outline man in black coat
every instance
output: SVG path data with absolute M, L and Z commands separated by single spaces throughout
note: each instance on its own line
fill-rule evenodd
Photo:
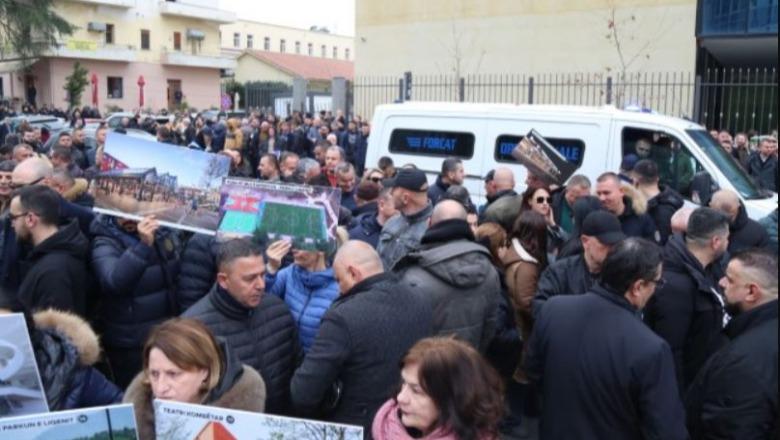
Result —
M 709 359 L 697 376 L 687 395 L 686 404 L 689 428 L 693 439 L 771 439 L 778 431 L 778 302 L 777 259 L 770 254 L 755 250 L 741 252 L 733 256 L 720 283 L 724 289 L 727 306 L 733 318 L 724 330 L 729 342 Z
M 289 414 L 289 395 L 290 379 L 300 352 L 296 327 L 291 314 L 284 301 L 273 295 L 265 295 L 265 266 L 262 250 L 247 239 L 235 239 L 222 244 L 219 251 L 217 282 L 207 296 L 201 299 L 181 316 L 200 320 L 210 328 L 216 336 L 224 338 L 235 352 L 241 361 L 257 370 L 265 381 L 267 392 L 266 410 L 274 414 Z
M 711 199 L 710 206 L 728 216 L 730 224 L 730 231 L 728 253 L 733 254 L 745 249 L 756 248 L 767 248 L 769 245 L 769 236 L 765 228 L 762 227 L 760 223 L 748 217 L 746 209 L 735 192 L 728 190 L 722 190 L 715 193 Z
M 771 136 L 767 136 L 761 140 L 758 150 L 751 155 L 747 162 L 747 169 L 750 175 L 754 177 L 761 187 L 771 191 L 777 192 L 778 171 L 777 146 L 777 139 Z
M 59 211 L 61 197 L 52 189 L 42 186 L 30 186 L 18 189 L 12 198 L 8 214 L 17 239 L 31 244 L 33 248 L 21 264 L 22 279 L 16 298 L 26 309 L 33 310 L 52 308 L 67 311 L 72 311 L 84 317 L 86 310 L 87 264 L 86 260 L 89 253 L 89 243 L 80 230 L 77 223 L 74 219 L 62 227 L 57 227 L 60 220 Z
M 194 234 L 187 241 L 183 248 L 180 259 L 181 265 L 176 286 L 177 290 L 176 297 L 179 304 L 180 310 L 186 310 L 209 293 L 215 283 L 217 274 L 217 257 L 219 245 L 215 237 L 204 234 Z
M 583 295 L 561 296 L 550 299 L 539 313 L 530 342 L 525 364 L 528 377 L 539 385 L 542 395 L 540 438 L 557 439 L 629 440 L 647 438 L 671 440 L 686 439 L 685 416 L 677 389 L 671 352 L 668 345 L 643 324 L 639 316 L 641 310 L 663 279 L 661 275 L 661 251 L 656 245 L 643 239 L 629 238 L 615 245 L 605 262 L 600 283 Z
M 398 213 L 393 200 L 391 192 L 392 188 L 383 188 L 379 193 L 376 204 L 377 208 L 375 213 L 366 213 L 359 216 L 353 221 L 354 225 L 349 231 L 349 236 L 351 240 L 359 240 L 368 243 L 376 249 L 383 226 L 387 221 Z
M 405 289 L 399 289 L 397 281 L 391 274 L 385 273 L 380 257 L 369 244 L 359 241 L 349 241 L 339 251 L 334 261 L 333 268 L 342 294 L 324 315 L 318 335 L 300 367 L 295 371 L 291 386 L 292 399 L 295 407 L 304 413 L 314 413 L 326 406 L 329 412 L 320 416 L 329 421 L 363 426 L 367 438 L 371 438 L 370 429 L 375 413 L 387 399 L 391 397 L 399 381 L 398 363 L 405 353 L 419 340 L 432 334 L 432 307 L 430 301 Z M 334 401 L 335 389 L 340 390 L 340 400 Z
M 441 199 L 451 185 L 462 185 L 465 178 L 465 173 L 462 160 L 454 157 L 450 157 L 445 159 L 442 163 L 441 172 L 437 178 L 435 183 L 428 188 L 428 196 L 432 204 L 436 205 Z
M 699 208 L 690 215 L 686 236 L 674 235 L 664 248 L 664 277 L 667 283 L 657 291 L 645 310 L 644 319 L 648 326 L 652 329 L 670 345 L 674 356 L 680 392 L 684 392 L 708 357 L 718 349 L 721 341 L 720 336 L 724 323 L 723 299 L 716 287 L 711 271 L 726 251 L 729 239 L 728 220 L 722 213 L 708 208 Z
M 639 237 L 658 242 L 656 226 L 651 217 L 645 212 L 646 206 L 642 206 L 635 198 L 633 187 L 624 186 L 616 174 L 609 172 L 601 175 L 597 180 L 596 192 L 603 208 L 616 215 L 621 223 L 623 231 L 628 237 Z
M 619 221 L 615 215 L 605 211 L 595 211 L 588 215 L 583 222 L 580 240 L 584 249 L 581 254 L 561 259 L 546 268 L 542 273 L 537 284 L 537 291 L 534 297 L 532 310 L 535 317 L 550 298 L 560 295 L 577 295 L 585 293 L 593 286 L 601 271 L 605 259 L 614 245 L 625 238 Z
M 671 222 L 672 217 L 684 204 L 684 200 L 681 195 L 670 187 L 659 185 L 660 177 L 657 165 L 655 161 L 649 159 L 645 159 L 638 162 L 632 171 L 632 175 L 637 188 L 647 199 L 647 212 L 652 218 L 659 232 L 659 242 L 662 246 L 667 242 L 669 237 L 672 233 Z

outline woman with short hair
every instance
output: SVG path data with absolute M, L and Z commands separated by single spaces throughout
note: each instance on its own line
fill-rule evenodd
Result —
M 383 405 L 374 419 L 372 431 L 374 440 L 408 440 L 413 439 L 436 440 L 498 440 L 498 425 L 503 415 L 502 382 L 498 375 L 476 350 L 468 344 L 454 339 L 437 337 L 424 339 L 411 348 L 401 363 L 401 386 L 398 394 Z
M 155 439 L 155 421 L 153 399 L 159 399 L 255 412 L 264 412 L 266 392 L 264 381 L 254 369 L 239 362 L 229 350 L 227 344 L 217 339 L 205 325 L 195 319 L 174 318 L 163 323 L 153 329 L 148 338 L 143 351 L 143 371 L 137 375 L 126 391 L 124 402 L 134 404 L 139 439 Z

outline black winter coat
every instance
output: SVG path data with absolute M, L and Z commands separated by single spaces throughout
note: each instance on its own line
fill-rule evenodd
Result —
M 778 159 L 771 155 L 766 161 L 762 161 L 759 152 L 754 152 L 749 158 L 747 164 L 747 169 L 750 175 L 754 177 L 761 187 L 771 191 L 777 192 L 778 170 Z
M 628 197 L 624 197 L 625 210 L 619 217 L 622 229 L 625 235 L 629 237 L 640 237 L 654 242 L 658 241 L 656 236 L 657 230 L 656 226 L 652 218 L 646 213 L 637 213 L 634 208 L 632 199 Z
M 687 395 L 686 404 L 689 428 L 693 439 L 770 439 L 778 432 L 778 301 L 774 300 L 755 309 L 738 316 L 731 320 L 724 331 L 730 342 L 710 358 L 697 376 Z
M 300 350 L 295 324 L 287 306 L 280 298 L 269 294 L 264 295 L 259 306 L 249 310 L 234 299 L 216 283 L 209 294 L 200 300 L 184 313 L 183 317 L 194 318 L 203 322 L 218 336 L 226 340 L 241 362 L 257 370 L 265 381 L 267 393 L 266 411 L 276 414 L 287 414 L 289 406 L 290 381 Z
M 22 280 L 18 293 L 18 300 L 28 310 L 40 310 L 50 308 L 66 311 L 72 311 L 83 317 L 86 311 L 87 261 L 89 253 L 89 243 L 80 230 L 77 222 L 73 220 L 52 236 L 33 248 L 26 260 L 21 263 Z
M 728 251 L 732 255 L 742 250 L 753 248 L 768 249 L 770 242 L 768 233 L 764 227 L 756 221 L 748 217 L 745 207 L 741 205 L 735 221 L 730 226 L 730 230 Z
M 578 295 L 587 292 L 595 283 L 599 275 L 590 274 L 583 254 L 579 254 L 574 256 L 563 258 L 548 266 L 541 274 L 537 286 L 537 290 L 533 302 L 532 312 L 536 320 L 539 311 L 552 296 L 564 295 Z
M 404 354 L 419 340 L 431 335 L 431 304 L 429 300 L 404 289 L 399 289 L 397 280 L 391 274 L 381 274 L 364 280 L 353 287 L 349 292 L 337 299 L 323 317 L 318 335 L 300 367 L 296 370 L 291 386 L 294 406 L 305 413 L 314 412 L 326 398 L 336 382 L 340 383 L 342 392 L 340 402 L 333 413 L 325 417 L 330 421 L 363 426 L 366 434 L 370 439 L 371 423 L 377 410 L 392 395 L 399 381 L 398 365 Z
M 436 205 L 446 193 L 450 185 L 444 183 L 441 176 L 438 176 L 434 184 L 429 187 L 428 192 L 428 197 L 432 204 Z
M 552 297 L 539 313 L 530 342 L 525 364 L 528 377 L 539 385 L 543 397 L 540 435 L 541 439 L 620 440 L 656 439 L 663 440 L 686 439 L 685 416 L 676 387 L 672 356 L 668 345 L 641 322 L 637 310 L 623 297 L 597 284 L 585 295 Z
M 378 223 L 376 213 L 368 213 L 362 215 L 356 219 L 356 225 L 348 231 L 350 240 L 358 240 L 366 242 L 376 249 L 383 226 Z
M 157 231 L 154 247 L 150 247 L 140 241 L 137 236 L 128 234 L 117 225 L 114 217 L 100 216 L 92 224 L 93 242 L 92 267 L 101 288 L 101 299 L 99 320 L 105 346 L 115 348 L 142 348 L 150 328 L 169 318 L 179 315 L 175 297 L 175 281 L 179 273 L 178 242 L 173 232 L 164 228 Z
M 708 357 L 719 348 L 721 341 L 720 333 L 723 327 L 723 304 L 712 277 L 686 248 L 682 236 L 674 235 L 664 248 L 663 278 L 667 281 L 664 287 L 657 290 L 644 309 L 644 321 L 652 329 L 670 345 L 674 356 L 680 392 L 684 392 Z
M 648 201 L 647 212 L 653 220 L 658 230 L 660 240 L 659 243 L 664 245 L 672 234 L 671 219 L 675 212 L 684 206 L 684 201 L 683 197 L 670 187 L 661 186 L 661 193 L 660 193 Z
M 207 295 L 214 285 L 217 273 L 217 253 L 219 245 L 213 236 L 202 234 L 194 234 L 187 242 L 180 257 L 181 265 L 177 287 L 177 299 L 179 303 L 180 310 L 186 310 L 202 298 Z

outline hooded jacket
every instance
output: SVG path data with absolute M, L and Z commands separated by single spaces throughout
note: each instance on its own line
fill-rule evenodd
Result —
M 81 316 L 86 313 L 87 261 L 89 253 L 89 243 L 80 230 L 77 221 L 73 220 L 59 229 L 56 233 L 33 248 L 21 266 L 23 277 L 18 292 L 18 299 L 27 309 L 36 310 L 51 308 L 66 311 L 72 311 Z
M 434 184 L 429 187 L 428 192 L 428 197 L 432 204 L 435 206 L 446 193 L 450 185 L 444 183 L 441 175 L 439 175 L 436 180 Z
M 77 205 L 87 208 L 92 208 L 95 202 L 94 197 L 88 193 L 88 183 L 86 179 L 80 178 L 76 178 L 73 186 L 62 195 L 65 200 Z
M 748 217 L 745 207 L 740 202 L 740 207 L 736 218 L 730 225 L 729 243 L 728 250 L 732 255 L 742 250 L 753 248 L 765 249 L 769 247 L 769 236 L 767 230 L 761 226 L 758 222 Z
M 658 242 L 657 229 L 653 220 L 647 213 L 647 200 L 633 186 L 623 185 L 625 193 L 624 202 L 625 208 L 623 213 L 618 217 L 620 221 L 624 234 L 629 237 L 640 237 L 654 242 Z
M 659 243 L 664 245 L 672 234 L 671 223 L 671 219 L 675 212 L 684 206 L 684 200 L 681 195 L 668 186 L 660 186 L 661 192 L 647 202 L 647 212 L 653 220 L 658 230 L 660 240 Z
M 281 270 L 274 275 L 266 274 L 266 291 L 281 298 L 288 306 L 296 324 L 299 338 L 304 351 L 306 353 L 317 335 L 322 317 L 332 303 L 339 295 L 339 287 L 332 268 L 317 272 L 310 272 L 298 265 L 294 264 Z
M 377 213 L 366 213 L 355 219 L 356 225 L 348 231 L 350 240 L 358 240 L 366 242 L 375 248 L 377 247 L 382 227 L 377 220 Z
M 724 322 L 723 302 L 710 274 L 687 249 L 682 236 L 675 235 L 668 242 L 664 249 L 663 277 L 667 283 L 661 288 L 656 290 L 644 310 L 644 322 L 670 345 L 674 358 L 680 392 L 684 392 L 708 357 L 718 349 L 722 341 L 720 336 Z
M 430 202 L 420 211 L 408 216 L 401 213 L 393 217 L 386 222 L 381 231 L 377 248 L 383 262 L 385 269 L 390 270 L 403 257 L 412 250 L 418 247 L 423 236 L 428 226 L 428 220 L 431 216 L 433 211 L 433 206 Z
M 218 339 L 223 354 L 224 366 L 225 370 L 215 388 L 204 397 L 203 405 L 229 409 L 261 413 L 265 410 L 266 391 L 263 379 L 254 369 L 246 365 L 241 364 L 223 340 Z M 129 386 L 124 397 L 124 403 L 132 403 L 134 407 L 139 439 L 146 440 L 152 440 L 156 439 L 155 426 L 155 416 L 153 404 L 154 397 L 150 385 L 145 382 L 145 372 L 140 372 Z
M 47 398 L 50 411 L 58 411 L 108 405 L 120 402 L 122 398 L 122 391 L 93 367 L 100 357 L 100 348 L 98 338 L 87 322 L 73 314 L 50 309 L 36 313 L 33 317 L 35 327 L 31 334 L 31 338 L 38 368 Z
M 475 243 L 468 224 L 463 220 L 446 220 L 432 226 L 422 238 L 420 249 L 409 254 L 398 263 L 395 269 L 402 283 L 418 295 L 431 298 L 434 306 L 433 329 L 435 335 L 454 335 L 484 353 L 497 329 L 497 315 L 501 286 L 497 271 L 492 264 L 490 252 L 482 245 Z
M 778 301 L 774 300 L 757 308 L 739 315 L 730 321 L 725 330 L 729 342 L 709 359 L 696 378 L 687 395 L 686 404 L 689 428 L 693 439 L 769 439 L 778 433 Z
M 179 313 L 175 297 L 175 283 L 180 267 L 178 256 L 178 241 L 170 229 L 160 228 L 156 234 L 154 246 L 150 247 L 141 241 L 138 236 L 127 233 L 116 224 L 116 218 L 111 216 L 100 216 L 93 222 L 92 229 L 93 238 L 92 266 L 102 294 L 101 309 L 99 316 L 106 346 L 116 348 L 141 348 L 151 327 Z

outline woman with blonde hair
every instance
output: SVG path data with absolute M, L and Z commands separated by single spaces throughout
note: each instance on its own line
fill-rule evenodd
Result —
M 152 329 L 143 351 L 143 370 L 132 382 L 125 393 L 124 402 L 134 404 L 139 439 L 155 439 L 155 424 L 153 400 L 159 399 L 261 413 L 265 407 L 266 390 L 264 381 L 256 371 L 249 366 L 240 364 L 223 341 L 217 340 L 208 328 L 196 319 L 173 318 Z

